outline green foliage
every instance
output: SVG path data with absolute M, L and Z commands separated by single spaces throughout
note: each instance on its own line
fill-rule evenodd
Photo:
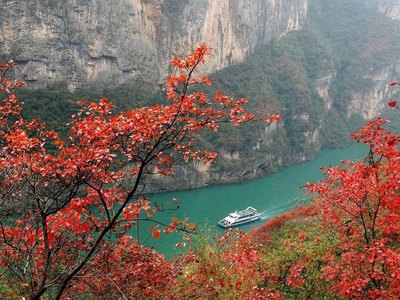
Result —
M 349 101 L 356 91 L 361 92 L 370 88 L 375 83 L 370 79 L 363 78 L 366 68 L 378 68 L 392 63 L 392 59 L 400 48 L 400 25 L 395 21 L 381 17 L 370 4 L 344 0 L 334 1 L 323 0 L 319 1 L 315 0 L 310 3 L 309 18 L 301 31 L 292 33 L 284 38 L 261 47 L 244 62 L 217 72 L 211 77 L 218 88 L 230 91 L 234 96 L 250 98 L 249 107 L 262 113 L 269 109 L 281 113 L 284 123 L 284 131 L 279 132 L 286 136 L 278 138 L 285 141 L 284 147 L 311 154 L 318 150 L 318 145 L 310 146 L 303 133 L 319 129 L 322 147 L 342 147 L 349 143 L 348 135 L 364 121 L 359 115 L 348 116 Z M 317 80 L 331 75 L 332 80 L 328 91 L 330 99 L 322 100 L 316 91 Z M 230 138 L 234 135 L 228 132 L 217 139 L 221 145 L 225 142 L 236 150 L 247 150 L 234 145 Z M 240 135 L 234 138 L 244 146 L 241 136 L 245 133 L 243 127 Z M 257 130 L 251 129 L 246 134 L 255 139 Z M 325 101 L 331 102 L 329 111 Z
M 399 38 L 400 34 L 399 29 L 400 26 L 398 22 L 382 16 L 377 10 L 375 6 L 366 2 L 342 0 L 333 1 L 323 0 L 313 0 L 310 4 L 310 21 L 314 26 L 319 25 L 319 29 L 322 34 L 329 43 L 341 61 L 348 61 L 353 64 L 358 62 L 362 64 L 367 61 L 374 66 L 391 64 L 393 60 L 392 54 L 400 44 Z
M 9 286 L 5 283 L 0 281 L 0 295 L 2 299 L 7 299 L 12 300 L 17 299 L 21 299 L 16 293 L 16 292 L 13 288 Z M 3 268 L 0 268 L 0 271 L 3 272 Z
M 323 142 L 322 146 L 326 148 L 335 148 L 342 147 L 349 144 L 351 140 L 350 138 L 350 134 L 346 134 L 346 132 L 351 131 L 350 126 L 348 120 L 346 120 L 346 116 L 340 116 L 335 110 L 330 114 L 326 114 L 325 118 L 322 119 L 322 123 L 321 138 Z M 354 122 L 358 125 L 362 120 L 358 119 Z M 343 134 L 337 134 L 341 132 Z
M 363 79 L 363 74 L 368 71 L 393 64 L 393 57 L 396 57 L 400 46 L 400 26 L 399 22 L 384 17 L 376 11 L 377 8 L 366 2 L 342 0 L 334 1 L 325 0 L 321 1 L 314 0 L 310 4 L 310 20 L 308 25 L 318 29 L 320 33 L 330 46 L 331 52 L 335 57 L 337 73 L 336 78 L 331 90 L 331 95 L 335 100 L 335 104 L 339 112 L 345 111 L 347 101 L 354 90 L 361 90 L 368 89 L 371 85 L 370 81 Z
M 229 67 L 212 75 L 215 85 L 231 92 L 235 97 L 247 97 L 251 100 L 249 104 L 249 109 L 257 110 L 261 114 L 272 110 L 281 114 L 284 121 L 284 131 L 279 132 L 286 135 L 278 139 L 286 141 L 285 148 L 289 148 L 310 153 L 317 152 L 315 146 L 310 146 L 304 135 L 305 132 L 312 132 L 320 126 L 320 122 L 324 115 L 324 106 L 323 101 L 315 91 L 313 82 L 316 76 L 329 70 L 334 65 L 326 54 L 327 50 L 324 44 L 319 42 L 313 31 L 306 31 L 302 33 L 295 33 L 288 37 L 260 49 L 243 63 Z M 313 51 L 308 53 L 308 48 L 304 48 L 305 44 L 313 46 Z M 248 131 L 251 136 L 258 131 L 253 129 Z M 325 70 L 315 66 L 327 65 Z
M 270 236 L 270 242 L 264 245 L 263 254 L 263 259 L 267 262 L 270 267 L 269 271 L 274 274 L 279 274 L 280 279 L 278 282 L 266 281 L 261 285 L 265 287 L 278 289 L 285 295 L 284 299 L 337 299 L 329 292 L 330 288 L 328 283 L 319 279 L 320 270 L 323 265 L 323 257 L 326 253 L 327 249 L 334 247 L 337 242 L 335 232 L 328 231 L 322 227 L 318 219 L 314 217 L 306 217 L 299 219 L 295 218 L 278 227 L 271 231 Z M 301 274 L 305 282 L 302 286 L 293 287 L 288 283 L 290 274 L 290 267 L 300 262 L 308 262 Z
M 331 283 L 320 279 L 321 269 L 325 264 L 324 258 L 328 249 L 337 249 L 338 245 L 337 232 L 333 229 L 327 230 L 316 216 L 310 214 L 310 207 L 305 205 L 268 221 L 265 225 L 254 229 L 243 239 L 230 239 L 231 231 L 227 231 L 225 236 L 214 237 L 214 230 L 201 230 L 191 243 L 191 248 L 177 260 L 185 268 L 174 293 L 186 296 L 182 298 L 205 299 L 265 299 L 256 297 L 252 298 L 250 293 L 240 295 L 246 285 L 254 291 L 258 290 L 268 299 L 319 299 L 332 300 L 338 298 L 332 292 Z M 301 272 L 297 274 L 293 271 L 293 266 L 300 266 Z M 201 294 L 204 298 L 196 296 L 196 292 Z M 242 288 L 237 290 L 239 284 Z
M 213 230 L 208 230 L 204 232 L 200 232 L 199 236 L 192 242 L 192 246 L 186 253 L 181 255 L 179 261 L 184 269 L 178 280 L 178 283 L 173 294 L 179 299 L 261 299 L 257 293 L 257 285 L 262 279 L 262 274 L 261 270 L 264 269 L 258 249 L 258 244 L 253 242 L 241 232 L 234 230 L 228 230 L 222 235 L 218 235 L 211 237 Z
M 144 90 L 124 88 L 96 90 L 81 90 L 74 92 L 70 92 L 61 86 L 61 89 L 53 90 L 46 90 L 42 89 L 36 90 L 22 89 L 17 92 L 19 98 L 24 100 L 24 117 L 28 119 L 37 118 L 35 119 L 43 120 L 50 129 L 54 129 L 65 137 L 69 133 L 69 129 L 66 124 L 70 121 L 70 117 L 78 111 L 79 107 L 77 100 L 94 99 L 98 100 L 105 97 L 113 101 L 116 107 L 116 111 L 121 111 L 153 104 L 157 102 L 159 103 L 158 99 L 163 99 L 163 96 L 152 91 L 150 92 Z
M 302 29 L 259 48 L 242 63 L 230 66 L 211 75 L 214 85 L 235 97 L 246 97 L 250 100 L 247 109 L 261 115 L 272 112 L 281 114 L 283 121 L 270 139 L 274 142 L 260 143 L 260 151 L 255 146 L 265 128 L 259 124 L 246 125 L 238 129 L 223 125 L 218 135 L 207 134 L 201 135 L 201 142 L 212 149 L 233 152 L 239 151 L 242 158 L 261 159 L 265 153 L 261 150 L 275 151 L 279 148 L 279 155 L 287 165 L 300 160 L 294 153 L 310 159 L 322 147 L 342 147 L 349 143 L 348 134 L 361 124 L 362 120 L 359 116 L 353 115 L 348 119 L 348 104 L 355 91 L 362 91 L 369 88 L 373 82 L 363 78 L 364 68 L 377 68 L 390 62 L 400 48 L 400 27 L 398 22 L 383 18 L 368 3 L 352 0 L 329 1 L 325 0 L 313 0 L 309 6 L 308 18 Z M 165 97 L 155 91 L 153 87 L 142 85 L 142 88 L 121 87 L 104 90 L 89 90 L 70 93 L 59 87 L 53 87 L 57 92 L 34 91 L 26 92 L 24 99 L 32 116 L 41 116 L 52 127 L 65 132 L 64 124 L 76 109 L 75 101 L 80 98 L 98 99 L 108 96 L 120 110 L 157 103 Z M 167 0 L 162 3 L 163 13 L 169 18 L 171 26 L 178 30 L 182 25 L 179 18 L 189 0 Z M 329 77 L 333 79 L 328 85 L 329 99 L 322 99 L 316 90 L 320 78 Z M 222 170 L 236 169 L 241 167 L 237 162 L 220 160 L 216 168 Z M 267 174 L 282 166 L 278 161 L 272 165 L 264 167 L 263 174 Z M 215 87 L 206 92 L 215 92 Z

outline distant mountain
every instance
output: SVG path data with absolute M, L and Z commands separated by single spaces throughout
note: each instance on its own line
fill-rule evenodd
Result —
M 204 145 L 219 152 L 218 162 L 210 166 L 199 164 L 177 168 L 176 177 L 152 184 L 152 189 L 189 188 L 215 183 L 238 182 L 271 173 L 284 166 L 312 159 L 322 147 L 339 147 L 348 144 L 348 135 L 367 119 L 373 118 L 385 111 L 386 103 L 395 96 L 397 89 L 390 87 L 390 82 L 400 80 L 400 64 L 396 61 L 400 50 L 400 3 L 396 0 L 182 0 L 123 0 L 119 1 L 89 0 L 60 1 L 52 0 L 0 1 L 0 52 L 4 58 L 13 58 L 19 65 L 17 76 L 27 83 L 28 89 L 20 94 L 26 104 L 26 115 L 43 119 L 52 127 L 65 132 L 65 124 L 75 108 L 73 103 L 79 98 L 97 99 L 104 96 L 109 97 L 122 109 L 157 103 L 162 98 L 159 88 L 170 71 L 169 62 L 174 54 L 184 54 L 204 42 L 214 49 L 206 70 L 218 89 L 237 97 L 249 97 L 248 109 L 259 113 L 276 112 L 282 115 L 283 121 L 274 126 L 246 125 L 236 129 L 222 127 L 218 136 L 202 135 L 201 140 Z
M 12 0 L 2 0 L 0 4 L 0 53 L 12 57 L 21 66 L 21 78 L 31 86 L 40 87 L 54 86 L 63 83 L 71 90 L 93 86 L 129 84 L 145 82 L 160 83 L 168 75 L 169 61 L 173 54 L 185 54 L 204 42 L 214 49 L 208 68 L 210 72 L 236 62 L 241 62 L 258 47 L 300 28 L 307 16 L 308 0 L 282 0 L 276 1 L 254 0 L 122 0 L 118 1 L 90 0 L 28 0 L 24 1 Z

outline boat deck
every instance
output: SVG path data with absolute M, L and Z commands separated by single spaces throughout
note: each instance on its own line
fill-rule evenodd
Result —
M 261 216 L 256 209 L 252 207 L 249 207 L 241 211 L 236 211 L 231 213 L 226 217 L 218 222 L 218 225 L 223 226 L 221 227 L 227 228 L 245 224 L 248 223 L 258 220 L 262 217 Z

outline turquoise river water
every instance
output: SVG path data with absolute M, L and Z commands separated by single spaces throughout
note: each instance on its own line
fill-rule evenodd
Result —
M 254 226 L 258 226 L 269 219 L 293 208 L 299 204 L 307 202 L 306 192 L 300 188 L 304 183 L 316 181 L 322 178 L 321 166 L 338 165 L 341 160 L 359 160 L 366 156 L 368 151 L 365 145 L 355 144 L 344 149 L 324 150 L 312 161 L 283 169 L 277 173 L 241 184 L 229 185 L 216 185 L 190 190 L 153 195 L 152 200 L 159 202 L 170 202 L 174 197 L 181 201 L 179 210 L 164 212 L 157 215 L 157 221 L 166 222 L 173 216 L 180 218 L 187 217 L 192 222 L 204 227 L 214 227 L 223 232 L 222 228 L 217 227 L 217 222 L 231 212 L 236 210 L 240 210 L 250 206 L 257 208 L 262 215 L 262 220 L 240 227 L 244 232 Z M 151 246 L 168 257 L 172 257 L 177 254 L 176 244 L 182 240 L 182 233 L 177 233 L 167 236 L 161 235 L 159 241 L 149 237 L 148 227 L 152 224 L 141 222 L 140 239 L 146 245 Z

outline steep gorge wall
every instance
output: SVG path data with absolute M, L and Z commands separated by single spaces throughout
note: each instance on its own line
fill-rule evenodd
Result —
M 368 120 L 375 118 L 384 110 L 387 105 L 387 102 L 398 92 L 397 88 L 390 87 L 390 83 L 400 78 L 400 64 L 395 64 L 375 70 L 369 70 L 362 73 L 362 79 L 367 88 L 360 88 L 355 90 L 347 106 L 348 115 L 357 114 L 361 115 L 363 119 Z
M 0 52 L 9 55 L 20 65 L 22 79 L 31 86 L 38 87 L 44 87 L 64 82 L 70 90 L 78 89 L 90 83 L 101 85 L 105 83 L 117 85 L 137 80 L 152 81 L 159 77 L 159 65 L 156 48 L 156 30 L 161 20 L 154 16 L 156 8 L 139 0 L 120 0 L 116 6 L 115 1 L 103 0 L 69 0 L 65 1 L 47 0 L 32 0 L 22 1 L 5 0 L 0 2 Z
M 233 150 L 228 147 L 219 148 L 218 161 L 212 165 L 178 168 L 174 178 L 165 179 L 155 185 L 162 190 L 169 189 L 173 186 L 179 189 L 196 187 L 214 183 L 229 183 L 243 181 L 270 173 L 284 166 L 312 159 L 323 146 L 328 147 L 343 146 L 350 133 L 367 120 L 374 118 L 380 115 L 398 90 L 390 86 L 390 82 L 397 81 L 400 76 L 400 65 L 392 58 L 400 48 L 396 41 L 397 35 L 390 36 L 392 31 L 397 31 L 399 24 L 386 19 L 387 15 L 379 16 L 382 12 L 375 1 L 372 6 L 364 7 L 363 11 L 367 15 L 360 14 L 359 18 L 367 18 L 372 15 L 372 22 L 367 19 L 360 23 L 355 19 L 340 27 L 332 27 L 339 38 L 347 37 L 358 39 L 357 34 L 361 33 L 362 37 L 356 45 L 350 40 L 338 41 L 333 38 L 330 30 L 318 32 L 320 21 L 315 19 L 311 25 L 285 39 L 265 55 L 255 61 L 251 59 L 237 68 L 230 68 L 224 72 L 229 79 L 229 84 L 221 89 L 245 91 L 251 100 L 257 102 L 260 108 L 269 99 L 276 100 L 283 108 L 283 121 L 274 126 L 259 128 L 255 131 L 252 140 L 248 142 L 252 149 Z M 347 6 L 343 12 L 341 3 L 335 3 L 332 8 L 341 11 L 327 17 L 322 13 L 322 20 L 329 19 L 327 23 L 333 26 L 349 13 Z M 265 79 L 258 82 L 251 82 L 255 76 Z M 266 65 L 265 69 L 270 71 L 260 72 L 260 64 Z M 352 1 L 352 8 L 359 8 L 357 1 Z M 256 92 L 251 94 L 252 86 L 260 87 Z M 354 29 L 355 35 L 345 34 Z M 243 81 L 234 74 L 241 73 Z M 323 10 L 328 15 L 333 11 Z
M 376 6 L 379 12 L 391 18 L 392 19 L 400 19 L 400 1 L 398 0 L 369 0 L 372 4 Z
M 68 0 L 64 1 L 50 0 L 0 0 L 0 52 L 5 56 L 12 57 L 20 66 L 20 76 L 32 87 L 51 87 L 63 82 L 71 90 L 92 86 L 131 84 L 146 82 L 156 84 L 161 83 L 168 73 L 169 61 L 173 54 L 184 54 L 204 42 L 214 49 L 208 68 L 208 72 L 216 70 L 235 62 L 240 62 L 256 48 L 299 28 L 306 19 L 308 0 L 239 0 L 235 1 L 223 0 L 122 0 L 118 1 L 106 0 Z
M 349 106 L 349 113 L 352 114 L 360 113 L 364 119 L 371 119 L 377 117 L 385 108 L 387 101 L 392 100 L 393 96 L 398 92 L 398 88 L 389 86 L 391 82 L 396 81 L 400 78 L 400 65 L 394 56 L 391 61 L 377 68 L 378 67 L 371 66 L 366 70 L 365 66 L 360 71 L 364 80 L 368 83 L 365 85 L 369 88 L 363 90 L 362 88 L 355 92 L 353 97 Z M 387 17 L 396 21 L 400 20 L 400 0 L 372 0 L 372 4 L 374 4 L 377 11 Z M 395 52 L 398 45 L 393 47 Z M 394 41 L 398 39 L 398 37 L 394 37 Z
M 235 1 L 227 0 L 198 0 L 194 1 L 185 1 L 186 5 L 182 10 L 182 14 L 178 16 L 178 21 L 172 20 L 168 25 L 172 30 L 172 35 L 166 48 L 172 51 L 159 57 L 168 59 L 174 53 L 186 52 L 205 42 L 214 50 L 208 64 L 209 72 L 214 71 L 235 63 L 241 62 L 258 47 L 266 44 L 272 40 L 277 39 L 293 31 L 299 30 L 307 17 L 308 0 L 239 0 Z M 170 23 L 177 22 L 181 26 L 177 27 Z M 163 65 L 167 65 L 169 61 L 163 61 Z
M 356 115 L 360 117 L 364 120 L 370 120 L 380 115 L 386 107 L 389 100 L 398 92 L 397 88 L 390 86 L 390 83 L 400 78 L 400 64 L 393 64 L 377 68 L 365 66 L 358 68 L 358 71 L 352 71 L 358 73 L 358 85 L 352 87 L 340 101 L 344 103 L 344 108 L 347 118 Z M 334 100 L 331 90 L 337 78 L 337 70 L 328 70 L 325 75 L 316 79 L 313 86 L 324 101 L 325 110 L 329 111 L 332 107 Z
M 117 86 L 123 84 L 139 84 L 143 81 L 159 85 L 169 72 L 169 61 L 173 54 L 184 54 L 203 41 L 214 49 L 207 66 L 209 73 L 230 66 L 241 66 L 228 70 L 221 76 L 229 79 L 230 84 L 220 87 L 230 93 L 246 91 L 238 97 L 248 96 L 259 111 L 270 111 L 270 106 L 281 108 L 284 114 L 284 121 L 275 126 L 261 127 L 230 136 L 230 141 L 236 138 L 239 147 L 219 144 L 213 149 L 219 152 L 218 162 L 212 165 L 194 164 L 186 168 L 179 167 L 174 178 L 163 178 L 157 185 L 159 190 L 192 188 L 214 183 L 228 183 L 242 181 L 273 172 L 283 166 L 312 159 L 323 145 L 327 130 L 346 135 L 341 114 L 346 118 L 356 115 L 366 119 L 377 116 L 395 91 L 389 88 L 389 82 L 400 79 L 400 67 L 391 61 L 376 65 L 372 63 L 384 44 L 365 34 L 360 53 L 352 54 L 360 59 L 355 62 L 352 56 L 345 57 L 347 68 L 341 68 L 344 51 L 339 51 L 334 41 L 324 41 L 323 33 L 318 33 L 311 39 L 297 36 L 303 33 L 312 3 L 331 3 L 327 0 L 157 0 L 120 0 L 117 5 L 112 0 L 30 0 L 26 1 L 0 0 L 0 53 L 12 56 L 20 64 L 20 76 L 32 87 L 56 87 L 61 82 L 71 90 L 101 86 Z M 247 66 L 263 45 L 279 44 L 269 55 L 254 61 L 252 66 Z M 374 10 L 384 14 L 381 3 L 389 3 L 385 10 L 396 7 L 396 0 L 369 0 L 374 6 Z M 340 83 L 353 81 L 343 89 Z M 327 19 L 332 12 L 328 10 L 323 19 Z M 330 146 L 343 145 L 335 140 Z M 232 74 L 238 77 L 234 87 Z M 351 71 L 351 79 L 343 78 Z M 333 8 L 338 9 L 343 5 L 335 4 Z M 310 30 L 312 36 L 319 28 Z M 334 25 L 337 20 L 331 16 Z M 398 49 L 388 44 L 388 48 Z M 280 44 L 283 39 L 289 42 Z M 242 77 L 238 76 L 246 69 Z

